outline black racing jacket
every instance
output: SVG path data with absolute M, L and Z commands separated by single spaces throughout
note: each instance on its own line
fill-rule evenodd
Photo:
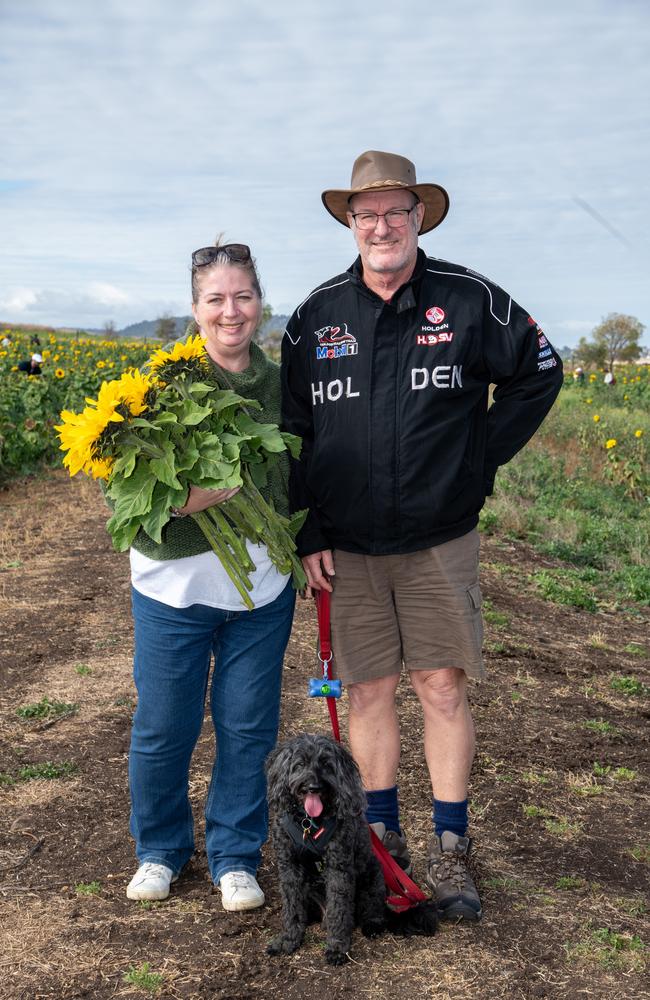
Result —
M 486 496 L 492 492 L 496 471 L 527 443 L 551 407 L 562 384 L 562 362 L 536 322 L 502 289 L 476 272 L 419 252 L 413 277 L 386 303 L 363 284 L 360 257 L 351 268 L 315 289 L 291 316 L 282 343 L 283 427 L 303 439 L 302 457 L 292 463 L 290 479 L 291 510 L 309 508 L 309 516 L 298 538 L 298 550 L 302 556 L 330 547 L 364 554 L 393 554 L 421 550 L 460 536 L 475 527 Z M 492 405 L 488 408 L 489 385 L 495 385 Z

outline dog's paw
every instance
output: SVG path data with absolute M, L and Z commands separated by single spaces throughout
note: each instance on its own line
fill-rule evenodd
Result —
M 361 925 L 361 930 L 363 935 L 368 938 L 375 938 L 383 934 L 386 928 L 385 920 L 378 918 L 365 920 Z
M 414 936 L 434 936 L 438 923 L 438 913 L 435 901 L 427 900 L 409 909 L 397 912 L 386 906 L 385 911 L 386 926 L 388 931 L 394 935 L 407 937 Z
M 349 957 L 347 953 L 337 948 L 331 947 L 327 947 L 325 951 L 325 958 L 327 963 L 331 965 L 340 966 L 349 961 Z
M 282 954 L 291 954 L 298 950 L 301 942 L 289 938 L 283 934 L 273 937 L 269 943 L 266 950 L 268 955 L 276 956 Z

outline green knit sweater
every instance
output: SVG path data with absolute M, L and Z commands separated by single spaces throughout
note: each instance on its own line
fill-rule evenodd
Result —
M 240 372 L 225 372 L 211 361 L 212 375 L 206 382 L 212 382 L 220 388 L 231 388 L 243 397 L 257 400 L 262 406 L 261 410 L 251 410 L 251 415 L 260 422 L 279 424 L 281 415 L 280 367 L 265 355 L 259 346 L 252 341 L 250 348 L 251 362 L 248 368 Z M 195 555 L 210 550 L 210 545 L 193 517 L 172 518 L 162 530 L 162 544 L 156 544 L 141 528 L 133 543 L 133 547 L 141 553 L 154 560 L 168 560 Z M 267 487 L 260 490 L 267 501 L 271 499 L 277 511 L 284 515 L 288 514 L 287 486 L 289 469 L 287 453 L 282 453 L 270 469 Z

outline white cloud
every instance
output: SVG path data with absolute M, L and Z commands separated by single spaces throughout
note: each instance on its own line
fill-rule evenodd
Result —
M 37 302 L 38 295 L 34 290 L 27 288 L 16 288 L 10 289 L 6 297 L 0 301 L 0 308 L 11 313 L 20 313 L 29 309 L 33 304 Z
M 178 300 L 141 298 L 135 303 L 121 290 L 112 286 L 99 283 L 92 283 L 84 289 L 74 292 L 51 288 L 33 289 L 10 289 L 8 296 L 0 301 L 0 320 L 10 323 L 29 323 L 78 328 L 98 328 L 110 319 L 120 328 L 141 319 L 154 319 L 164 314 L 184 315 L 189 312 L 187 305 Z
M 129 295 L 120 289 L 109 284 L 98 282 L 93 282 L 88 287 L 88 294 L 90 298 L 95 300 L 99 304 L 109 306 L 121 306 L 127 304 L 131 301 Z

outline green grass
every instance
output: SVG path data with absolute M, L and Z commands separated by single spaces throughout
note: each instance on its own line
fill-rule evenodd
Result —
M 649 691 L 648 687 L 640 681 L 630 676 L 612 676 L 610 683 L 610 687 L 614 690 L 630 696 L 645 696 Z
M 77 663 L 74 668 L 76 673 L 80 676 L 88 676 L 92 674 L 92 669 L 89 665 L 82 663 Z
M 562 876 L 556 882 L 556 888 L 560 890 L 571 890 L 584 888 L 586 884 L 584 879 L 573 876 Z
M 583 784 L 576 784 L 571 788 L 574 793 L 583 797 L 596 797 L 603 794 L 604 790 L 603 786 L 598 784 L 585 783 Z
M 553 835 L 562 837 L 573 836 L 579 833 L 581 828 L 580 822 L 571 823 L 567 817 L 555 817 L 549 809 L 535 805 L 522 805 L 522 810 L 526 818 L 531 819 L 542 818 L 544 827 L 547 831 Z
M 495 493 L 487 502 L 479 522 L 482 531 L 528 542 L 539 551 L 565 563 L 574 576 L 563 579 L 568 586 L 558 602 L 582 607 L 592 601 L 627 607 L 631 602 L 650 604 L 650 571 L 645 556 L 650 547 L 650 526 L 645 498 L 650 489 L 639 477 L 650 465 L 645 457 L 650 433 L 647 398 L 650 393 L 650 381 L 644 368 L 641 383 L 635 383 L 628 392 L 615 390 L 609 397 L 599 395 L 599 386 L 565 387 L 538 433 L 512 461 L 498 471 Z M 614 454 L 608 453 L 603 444 L 610 436 L 618 440 Z M 602 417 L 598 426 L 592 421 L 594 411 Z M 635 438 L 634 429 L 643 429 L 643 437 Z
M 93 881 L 88 883 L 80 882 L 75 884 L 75 892 L 79 895 L 99 895 L 101 892 L 101 884 L 97 881 Z
M 648 907 L 645 901 L 639 898 L 620 897 L 616 897 L 613 902 L 619 910 L 628 915 L 634 917 L 645 915 L 648 911 Z
M 624 767 L 620 767 L 613 771 L 612 776 L 615 780 L 632 781 L 637 779 L 637 772 L 631 769 Z
M 548 784 L 550 780 L 548 776 L 536 772 L 531 770 L 526 772 L 522 776 L 522 778 L 525 782 L 535 784 Z
M 51 762 L 44 763 L 25 766 L 18 771 L 18 776 L 17 780 L 21 781 L 38 780 L 53 780 L 70 777 L 77 771 L 77 765 L 70 762 L 55 763 Z
M 644 657 L 648 656 L 647 650 L 645 647 L 638 643 L 631 642 L 625 646 L 623 651 L 628 654 L 633 655 Z
M 567 569 L 557 570 L 543 570 L 531 575 L 530 578 L 543 598 L 553 603 L 579 608 L 594 613 L 598 611 L 598 604 L 594 596 L 592 589 L 585 585 L 577 571 Z
M 547 809 L 534 805 L 522 805 L 522 810 L 526 818 L 548 817 L 552 814 Z
M 524 888 L 523 880 L 507 876 L 509 877 L 494 877 L 483 880 L 481 884 L 490 888 L 509 890 L 518 890 Z
M 578 822 L 572 822 L 566 817 L 561 817 L 556 819 L 550 818 L 544 820 L 544 826 L 547 831 L 552 834 L 559 837 L 568 838 L 576 836 L 581 832 L 581 824 Z
M 123 982 L 130 985 L 134 985 L 140 989 L 150 993 L 157 993 L 162 987 L 164 978 L 162 974 L 150 972 L 150 963 L 144 962 L 138 968 L 131 966 L 128 972 L 123 975 Z
M 79 708 L 78 703 L 69 703 L 58 701 L 50 701 L 46 695 L 38 702 L 22 706 L 17 710 L 17 714 L 20 718 L 27 719 L 36 719 L 38 720 L 75 714 Z
M 602 765 L 598 762 L 594 762 L 593 767 L 593 774 L 599 777 L 603 777 L 607 775 L 611 772 L 612 768 L 610 765 Z
M 591 932 L 589 938 L 576 944 L 565 944 L 566 959 L 584 964 L 596 964 L 605 969 L 618 969 L 628 971 L 642 971 L 645 966 L 645 944 L 638 935 L 618 933 L 608 928 L 599 928 Z
M 614 725 L 602 719 L 596 720 L 588 720 L 582 723 L 582 727 L 603 735 L 612 734 L 616 733 L 618 730 Z
M 485 622 L 497 628 L 505 627 L 509 624 L 510 620 L 509 616 L 503 613 L 494 610 L 492 602 L 488 599 L 484 599 L 482 606 L 482 614 Z

